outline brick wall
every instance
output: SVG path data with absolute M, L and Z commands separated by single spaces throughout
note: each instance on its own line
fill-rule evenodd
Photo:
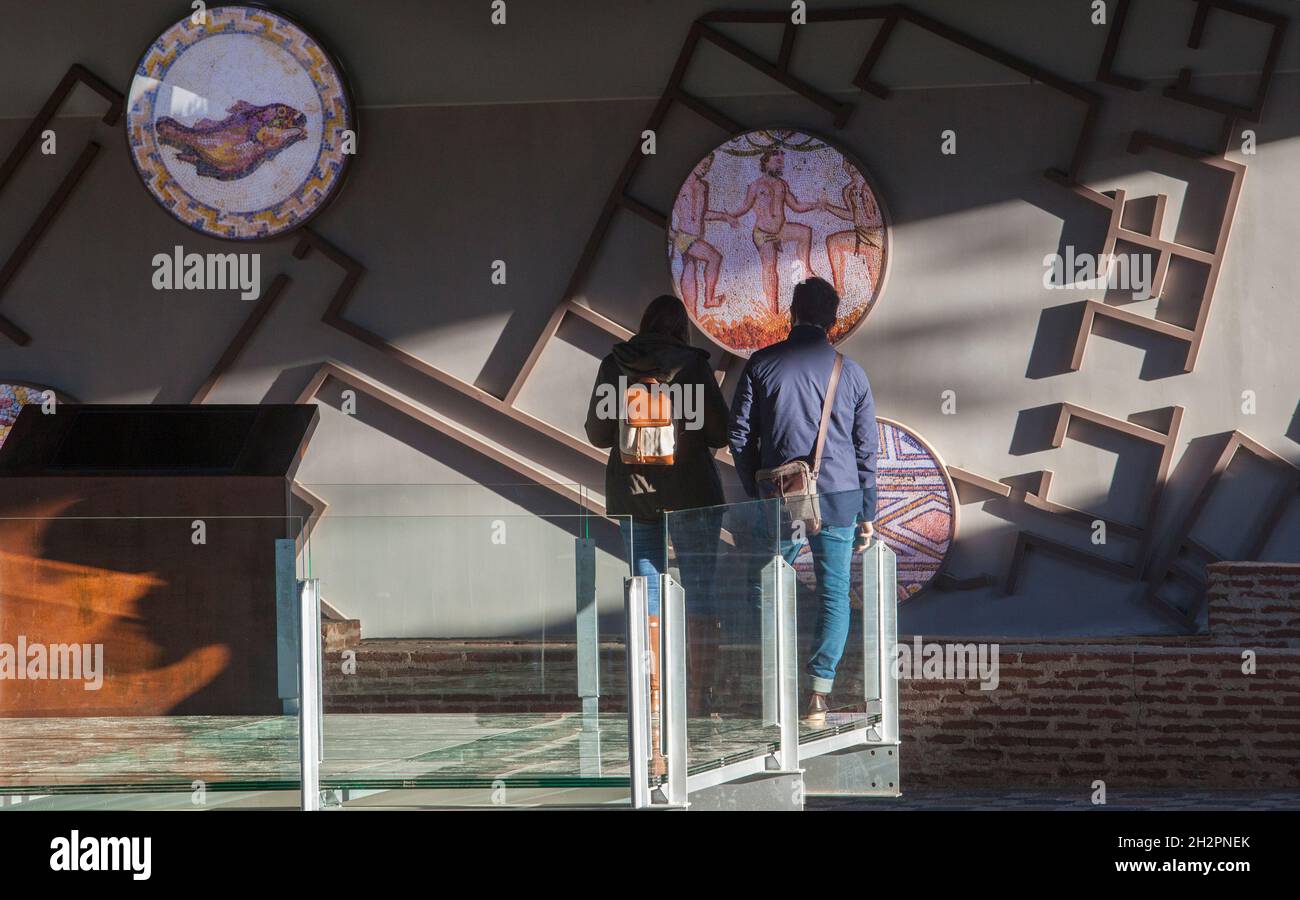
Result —
M 903 781 L 905 785 L 1039 785 L 1084 790 L 1098 777 L 1113 786 L 1300 787 L 1300 565 L 1224 561 L 1208 567 L 1209 635 L 1184 640 L 1066 645 L 1001 645 L 998 690 L 981 692 L 977 682 L 905 681 L 900 684 Z M 1243 652 L 1254 651 L 1254 674 L 1245 674 Z
M 1208 566 L 1209 583 L 1207 593 L 1210 632 L 1217 645 L 1300 648 L 1300 564 L 1286 564 L 1235 562 L 1220 562 Z
M 580 708 L 576 695 L 577 674 L 576 653 L 573 644 L 551 643 L 465 641 L 363 640 L 352 651 L 356 674 L 343 671 L 347 658 L 342 651 L 324 653 L 324 703 L 326 713 L 461 713 L 570 712 Z M 600 674 L 604 711 L 622 711 L 626 676 L 622 644 L 603 644 L 600 651 Z
M 900 684 L 903 784 L 917 786 L 1021 786 L 1085 792 L 1096 778 L 1112 786 L 1300 788 L 1300 565 L 1221 563 L 1208 567 L 1210 635 L 1148 642 L 1135 640 L 1065 644 L 1000 643 L 998 689 L 982 692 L 977 681 L 903 680 Z M 339 653 L 327 655 L 325 695 L 327 712 L 564 712 L 577 710 L 575 653 L 564 644 L 398 641 L 364 641 L 355 649 L 356 675 L 343 675 Z M 725 647 L 719 667 L 723 708 L 740 709 L 742 692 L 751 693 L 758 668 L 751 652 Z M 608 643 L 601 648 L 602 710 L 620 711 L 625 693 L 622 646 Z M 837 682 L 837 703 L 860 694 L 861 675 L 849 653 Z M 1254 674 L 1243 671 L 1246 650 L 1254 652 Z
M 995 691 L 981 691 L 977 682 L 907 681 L 900 683 L 903 783 L 920 786 L 1009 784 L 1059 787 L 1083 791 L 1096 778 L 1111 786 L 1187 786 L 1300 787 L 1300 650 L 1259 650 L 1254 675 L 1243 674 L 1242 650 L 1211 647 L 1001 646 L 999 686 Z

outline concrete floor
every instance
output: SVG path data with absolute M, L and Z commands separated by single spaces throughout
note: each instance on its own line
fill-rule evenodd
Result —
M 1106 805 L 1094 805 L 1089 795 L 1041 788 L 963 789 L 926 788 L 907 789 L 905 785 L 903 796 L 895 798 L 808 797 L 805 809 L 822 811 L 1047 810 L 1137 810 L 1170 811 L 1300 810 L 1300 791 L 1190 790 L 1108 790 Z

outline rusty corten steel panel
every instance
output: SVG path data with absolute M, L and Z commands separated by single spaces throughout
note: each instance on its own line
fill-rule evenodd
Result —
M 5 478 L 0 504 L 0 716 L 212 714 L 279 713 L 276 685 L 275 540 L 296 537 L 296 526 L 285 517 L 286 479 L 270 477 L 136 477 Z

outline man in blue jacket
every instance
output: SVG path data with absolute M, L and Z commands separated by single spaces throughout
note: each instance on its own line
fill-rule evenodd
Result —
M 850 617 L 849 585 L 854 553 L 863 551 L 870 539 L 875 512 L 878 436 L 873 399 L 867 376 L 859 365 L 845 357 L 834 400 L 817 483 L 823 523 L 820 533 L 806 536 L 813 555 L 820 605 L 807 672 L 811 677 L 811 694 L 804 719 L 815 724 L 824 721 L 836 671 L 848 637 Z M 756 472 L 800 459 L 812 462 L 824 402 L 836 354 L 826 334 L 837 320 L 839 297 L 829 282 L 813 277 L 795 286 L 791 307 L 793 326 L 786 340 L 755 352 L 743 371 L 732 401 L 729 443 L 742 486 L 750 497 L 757 497 Z M 802 547 L 801 533 L 783 531 L 781 553 L 791 564 Z

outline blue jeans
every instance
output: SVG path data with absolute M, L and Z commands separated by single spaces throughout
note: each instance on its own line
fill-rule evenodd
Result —
M 722 514 L 705 513 L 667 517 L 667 529 L 676 557 L 689 615 L 716 618 L 722 614 L 713 586 L 722 519 Z M 625 551 L 630 562 L 632 575 L 647 577 L 647 611 L 649 616 L 659 616 L 661 609 L 659 576 L 666 571 L 665 519 L 654 522 L 620 519 Z
M 819 609 L 812 636 L 811 653 L 804 671 L 811 677 L 811 690 L 829 695 L 849 635 L 851 615 L 849 591 L 857 529 L 856 525 L 824 525 L 818 535 L 808 535 L 806 540 L 811 549 L 819 603 Z M 757 522 L 753 531 L 756 543 L 751 552 L 751 564 L 755 567 L 751 574 L 752 620 L 749 633 L 757 626 L 761 605 L 761 569 L 770 562 L 772 549 L 778 546 L 770 522 Z M 788 539 L 788 527 L 783 527 L 778 551 L 791 566 L 805 544 Z
M 837 667 L 843 655 L 850 628 L 851 615 L 849 590 L 857 525 L 836 526 L 824 524 L 819 534 L 807 536 L 813 557 L 820 607 L 814 630 L 811 655 L 806 666 L 806 673 L 811 676 L 811 690 L 828 695 L 832 690 Z M 788 563 L 793 563 L 803 545 L 781 540 L 781 553 Z

